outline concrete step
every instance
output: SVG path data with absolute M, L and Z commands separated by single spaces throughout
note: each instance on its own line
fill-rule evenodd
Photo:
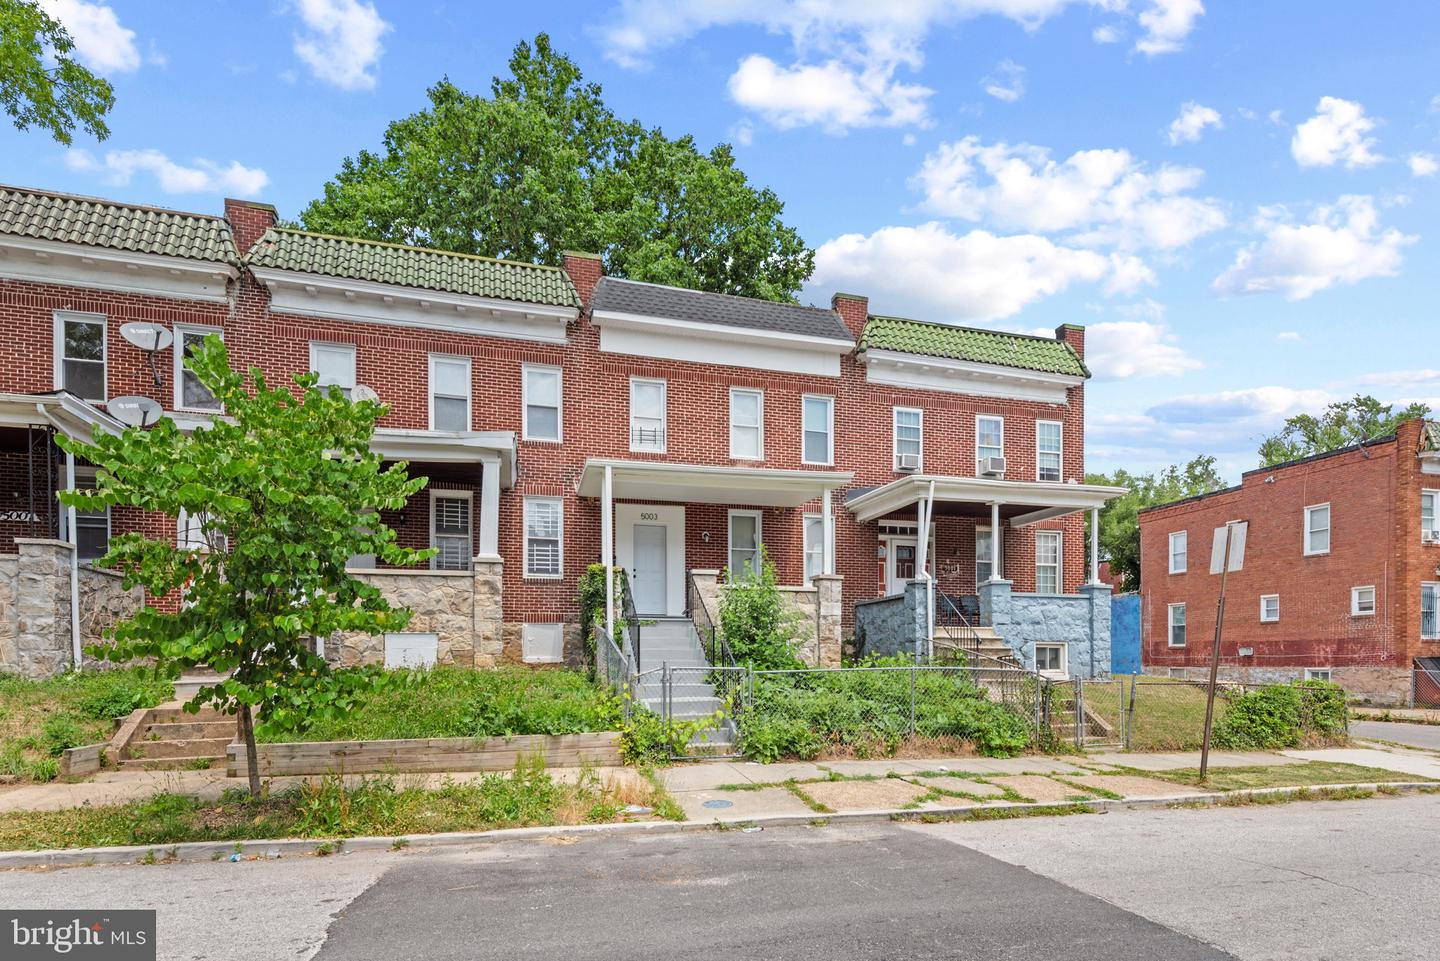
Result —
M 199 722 L 218 721 L 227 721 L 233 725 L 236 721 L 235 716 L 222 713 L 212 708 L 203 708 L 197 713 L 188 713 L 178 706 L 161 706 L 152 708 L 148 719 L 153 723 L 159 723 L 181 721 Z
M 212 686 L 227 676 L 212 671 L 202 670 L 185 673 L 174 682 L 175 695 L 178 700 L 186 701 L 193 697 L 201 687 Z
M 232 739 L 228 737 L 220 738 L 175 740 L 155 740 L 135 741 L 128 750 L 133 760 L 204 756 L 223 758 Z
M 220 721 L 184 721 L 152 723 L 140 731 L 136 743 L 140 743 L 149 740 L 186 740 L 226 738 L 228 742 L 236 733 L 236 723 L 232 720 Z

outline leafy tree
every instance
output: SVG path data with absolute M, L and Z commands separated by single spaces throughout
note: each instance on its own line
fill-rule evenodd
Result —
M 1429 416 L 1429 407 L 1422 403 L 1413 403 L 1397 411 L 1392 404 L 1383 404 L 1373 396 L 1357 394 L 1349 400 L 1332 403 L 1319 415 L 1301 414 L 1287 419 L 1282 431 L 1262 441 L 1259 450 L 1262 467 L 1270 467 L 1289 461 L 1327 452 L 1393 434 L 1401 421 Z
M 115 104 L 111 85 L 82 66 L 71 56 L 75 44 L 63 25 L 42 10 L 34 0 L 0 0 L 0 101 L 18 129 L 27 130 L 32 124 L 48 131 L 56 141 L 70 146 L 77 125 L 101 141 L 110 134 L 103 118 Z
M 1226 486 L 1215 467 L 1216 458 L 1202 455 L 1196 457 L 1182 467 L 1173 465 L 1155 474 L 1132 474 L 1122 468 L 1110 475 L 1087 474 L 1086 483 L 1128 487 L 1128 493 L 1108 502 L 1100 513 L 1100 540 L 1102 555 L 1109 558 L 1113 575 L 1126 590 L 1139 590 L 1141 582 L 1139 512 L 1144 509 L 1220 490 Z
M 313 373 L 295 378 L 295 389 L 269 386 L 258 368 L 246 375 L 230 370 L 224 344 L 213 334 L 186 361 L 227 414 L 187 436 L 168 417 L 149 430 L 130 428 L 118 437 L 96 432 L 93 443 L 58 439 L 66 450 L 98 466 L 96 490 L 61 493 L 62 503 L 84 510 L 120 505 L 191 519 L 186 524 L 199 530 L 198 541 L 181 545 L 131 532 L 115 538 L 101 563 L 123 571 L 126 587 L 143 585 L 148 597 L 182 599 L 173 611 L 147 605 L 115 627 L 112 644 L 95 647 L 91 656 L 117 661 L 152 659 L 161 675 L 176 677 L 184 670 L 205 664 L 229 677 L 201 689 L 186 708 L 194 711 L 207 704 L 237 716 L 249 753 L 249 791 L 258 797 L 260 787 L 254 737 L 255 720 L 290 727 L 344 713 L 384 681 L 379 671 L 333 671 L 311 649 L 311 639 L 348 631 L 374 635 L 403 629 L 411 612 L 392 608 L 377 590 L 345 572 L 349 557 L 367 553 L 396 566 L 417 563 L 431 553 L 397 547 L 395 532 L 378 519 L 378 509 L 397 509 L 426 484 L 424 478 L 408 479 L 403 463 L 386 468 L 369 447 L 374 425 L 387 409 L 377 402 L 350 402 L 336 387 L 322 393 Z
M 600 85 L 585 82 L 576 63 L 553 49 L 547 34 L 515 47 L 507 76 L 493 78 L 489 97 L 466 93 L 444 78 L 428 91 L 429 107 L 388 125 L 380 152 L 363 151 L 343 162 L 339 173 L 300 215 L 306 229 L 555 265 L 566 248 L 600 252 L 611 275 L 778 300 L 790 299 L 813 271 L 813 254 L 794 229 L 782 223 L 783 205 L 770 190 L 751 187 L 726 144 L 703 154 L 689 136 L 676 139 L 616 116 L 603 102 Z

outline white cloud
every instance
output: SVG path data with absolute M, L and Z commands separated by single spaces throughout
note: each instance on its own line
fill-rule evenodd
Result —
M 1136 51 L 1152 56 L 1159 54 L 1176 52 L 1182 48 L 1183 42 L 1193 29 L 1196 21 L 1205 11 L 1201 0 L 1152 0 L 1150 7 L 1139 14 L 1137 20 L 1146 33 L 1135 44 Z
M 1104 44 L 1108 44 L 1120 42 L 1124 37 L 1123 31 L 1118 27 L 1111 25 L 1103 25 L 1092 30 L 1092 40 L 1097 43 Z
M 1223 128 L 1223 122 L 1219 113 L 1212 108 L 1191 101 L 1183 104 L 1179 114 L 1169 127 L 1168 138 L 1170 145 L 1197 142 L 1207 127 Z
M 996 224 L 1002 228 L 1046 233 L 1076 231 L 1075 242 L 1087 245 L 1112 245 L 1127 249 L 1146 247 L 1177 248 L 1225 225 L 1226 218 L 1218 202 L 1186 194 L 1200 183 L 1204 173 L 1197 168 L 1164 166 L 1152 172 L 1125 150 L 1105 149 L 1079 151 L 1063 161 L 1054 161 L 1046 149 L 1026 144 L 983 144 L 973 136 L 941 145 L 926 157 L 912 183 L 924 193 L 923 208 L 941 215 Z
M 1263 239 L 1240 250 L 1231 266 L 1214 280 L 1211 290 L 1222 296 L 1261 293 L 1278 293 L 1295 302 L 1337 284 L 1354 284 L 1363 279 L 1396 275 L 1402 265 L 1402 248 L 1418 240 L 1393 228 L 1381 230 L 1373 197 L 1345 195 L 1332 205 L 1317 206 L 1308 222 L 1296 224 L 1284 207 L 1261 208 L 1254 225 L 1263 235 Z
M 139 68 L 143 59 L 135 43 L 136 33 L 121 24 L 115 11 L 106 3 L 93 3 L 82 0 L 42 0 L 41 7 L 48 14 L 63 25 L 74 42 L 76 53 L 81 61 L 102 74 L 129 72 Z
M 1025 68 L 1007 59 L 997 64 L 993 73 L 982 80 L 981 85 L 985 92 L 991 96 L 1004 102 L 1011 103 L 1018 101 L 1025 93 Z
M 1186 353 L 1178 344 L 1174 335 L 1163 324 L 1137 320 L 1094 323 L 1086 328 L 1086 362 L 1097 378 L 1107 380 L 1141 377 L 1175 377 L 1204 366 L 1199 360 Z
M 922 125 L 926 118 L 926 99 L 934 92 L 926 87 L 895 81 L 892 67 L 876 66 L 860 70 L 833 59 L 821 65 L 781 66 L 765 56 L 754 54 L 743 59 L 729 81 L 729 94 L 737 104 L 752 110 L 780 129 L 816 124 L 836 133 L 852 127 Z
M 1417 152 L 1409 155 L 1407 162 L 1412 175 L 1416 177 L 1428 177 L 1440 172 L 1440 161 L 1432 154 Z
M 1359 103 L 1325 95 L 1318 102 L 1316 115 L 1297 126 L 1291 143 L 1292 156 L 1301 167 L 1329 167 L 1341 161 L 1347 169 L 1372 166 L 1385 159 L 1374 152 L 1376 141 L 1367 135 L 1375 126 L 1375 121 L 1365 116 L 1364 106 Z
M 1073 284 L 1105 284 L 1126 267 L 1097 252 L 1060 246 L 1044 237 L 1028 234 L 1003 236 L 980 230 L 957 235 L 934 221 L 918 226 L 890 226 L 868 234 L 845 234 L 824 243 L 817 249 L 812 288 L 827 292 L 839 289 L 866 291 L 884 310 L 961 322 L 984 322 L 1010 317 L 1035 301 L 1060 293 Z
M 307 29 L 294 37 L 294 52 L 310 69 L 318 80 L 344 90 L 373 89 L 377 81 L 374 71 L 383 52 L 381 38 L 393 27 L 382 18 L 370 0 L 295 0 L 293 9 Z
M 1274 338 L 1276 342 L 1302 342 L 1303 338 L 1298 331 L 1281 331 L 1276 334 Z
M 189 167 L 176 163 L 158 150 L 107 151 L 102 161 L 83 149 L 72 149 L 65 154 L 65 163 L 72 171 L 104 173 L 109 184 L 127 185 L 137 172 L 148 172 L 154 176 L 161 190 L 170 194 L 193 193 L 223 193 L 246 197 L 257 196 L 269 182 L 269 177 L 263 169 L 246 167 L 233 160 L 228 166 L 197 157 Z

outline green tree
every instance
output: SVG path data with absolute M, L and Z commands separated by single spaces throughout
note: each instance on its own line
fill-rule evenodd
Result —
M 1413 403 L 1397 411 L 1392 404 L 1383 404 L 1373 396 L 1357 394 L 1349 400 L 1332 403 L 1319 415 L 1301 414 L 1287 419 L 1281 431 L 1263 440 L 1259 449 L 1260 467 L 1267 467 L 1365 442 L 1394 433 L 1398 424 L 1405 420 L 1427 417 L 1431 409 L 1423 403 Z
M 567 248 L 599 252 L 612 275 L 769 299 L 790 300 L 813 271 L 813 254 L 794 229 L 782 223 L 783 205 L 771 191 L 750 186 L 727 144 L 702 153 L 690 137 L 672 139 L 633 120 L 621 120 L 604 104 L 600 85 L 585 82 L 576 63 L 557 51 L 544 33 L 515 47 L 507 76 L 494 78 L 488 97 L 465 92 L 445 78 L 428 90 L 429 107 L 388 124 L 380 151 L 365 151 L 343 161 L 340 172 L 301 214 L 301 223 L 310 230 L 556 265 Z
M 1129 492 L 1108 502 L 1100 513 L 1100 540 L 1102 555 L 1109 559 L 1112 573 L 1125 590 L 1139 590 L 1141 582 L 1139 513 L 1144 509 L 1223 489 L 1226 485 L 1216 469 L 1214 457 L 1201 455 L 1182 466 L 1173 465 L 1155 474 L 1132 474 L 1122 468 L 1111 474 L 1087 474 L 1085 482 L 1126 487 Z
M 79 64 L 71 55 L 75 44 L 63 25 L 42 10 L 34 0 L 0 0 L 0 101 L 18 129 L 25 130 L 34 125 L 49 132 L 56 141 L 70 146 L 77 125 L 101 141 L 110 135 L 103 118 L 115 104 L 111 85 Z
M 255 719 L 290 728 L 345 712 L 384 681 L 379 671 L 331 671 L 310 640 L 346 631 L 372 635 L 404 629 L 411 612 L 391 607 L 378 590 L 346 573 L 346 561 L 355 554 L 373 554 L 388 564 L 407 565 L 427 558 L 430 552 L 402 549 L 377 511 L 400 508 L 426 481 L 408 478 L 404 463 L 386 467 L 368 447 L 375 423 L 387 409 L 377 402 L 350 402 L 334 387 L 322 393 L 314 373 L 295 378 L 295 389 L 269 386 L 257 368 L 247 377 L 230 369 L 222 341 L 212 334 L 186 362 L 226 412 L 210 426 L 185 434 L 168 417 L 149 430 L 130 428 L 117 437 L 97 431 L 92 444 L 60 438 L 63 448 L 97 466 L 97 490 L 61 493 L 61 502 L 83 510 L 122 505 L 185 519 L 199 535 L 184 545 L 127 532 L 114 539 L 102 563 L 123 571 L 126 587 L 142 585 L 149 597 L 182 599 L 172 610 L 148 604 L 116 626 L 111 644 L 96 646 L 91 655 L 119 662 L 150 658 L 163 676 L 176 677 L 184 670 L 205 664 L 229 677 L 201 689 L 186 708 L 197 711 L 205 703 L 237 716 L 249 753 L 249 783 L 252 796 L 260 791 L 254 736 Z

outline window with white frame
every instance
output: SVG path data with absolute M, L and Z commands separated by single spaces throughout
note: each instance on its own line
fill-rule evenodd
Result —
M 1169 604 L 1167 613 L 1168 625 L 1168 646 L 1173 648 L 1184 647 L 1186 643 L 1186 605 L 1182 603 Z
M 1440 490 L 1422 490 L 1421 495 L 1421 521 L 1422 539 L 1436 542 L 1440 542 Z
M 1332 682 L 1332 673 L 1331 669 L 1308 668 L 1304 670 L 1304 680 L 1309 681 L 1315 681 Z
M 1177 679 L 1185 679 L 1187 676 L 1187 672 L 1186 668 L 1180 667 L 1171 667 L 1167 669 L 1167 677 Z
M 178 325 L 175 327 L 174 374 L 174 405 L 177 409 L 190 410 L 217 411 L 221 409 L 221 404 L 201 382 L 198 376 L 190 367 L 189 361 L 203 344 L 205 338 L 212 334 L 223 339 L 223 332 L 220 328 Z
M 919 409 L 899 407 L 895 407 L 892 412 L 893 424 L 893 452 L 895 469 L 923 469 L 923 411 Z
M 107 553 L 110 534 L 110 513 L 107 507 L 96 510 L 82 510 L 77 508 L 75 514 L 75 530 L 73 538 L 77 546 L 77 558 L 82 561 L 94 561 Z M 77 466 L 75 470 L 75 488 L 81 490 L 95 490 L 97 483 L 97 468 Z
M 1440 639 L 1440 583 L 1426 583 L 1421 585 L 1421 616 L 1420 631 L 1422 639 Z
M 440 431 L 469 431 L 471 427 L 470 407 L 471 397 L 471 367 L 469 358 L 453 356 L 432 354 L 429 359 L 430 391 L 430 429 Z
M 330 386 L 338 387 L 347 399 L 351 398 L 356 382 L 356 364 L 357 350 L 356 345 L 318 342 L 310 342 L 310 370 L 318 376 L 317 386 L 326 392 Z
M 177 538 L 176 543 L 178 548 L 208 552 L 214 550 L 222 551 L 226 549 L 227 543 L 224 533 L 213 526 L 209 515 L 202 513 L 193 515 L 181 507 L 177 517 Z
M 1316 555 L 1329 553 L 1331 537 L 1331 511 L 1329 503 L 1306 507 L 1304 511 L 1304 555 Z
M 1035 644 L 1035 668 L 1037 672 L 1049 675 L 1062 675 L 1067 672 L 1066 663 L 1066 644 Z
M 1036 432 L 1037 481 L 1058 482 L 1062 480 L 1062 423 L 1054 421 L 1036 421 Z
M 1260 621 L 1264 623 L 1278 622 L 1280 618 L 1280 598 L 1278 594 L 1260 596 Z
M 430 546 L 437 551 L 430 561 L 433 570 L 465 571 L 470 569 L 472 558 L 472 495 L 468 492 L 431 490 L 431 521 Z
M 807 395 L 802 398 L 802 461 L 808 464 L 831 465 L 834 458 L 833 439 L 834 417 L 834 399 L 830 397 Z
M 732 583 L 758 576 L 761 568 L 760 551 L 762 540 L 762 512 L 733 510 L 729 512 L 728 533 L 728 560 L 729 578 Z
M 562 412 L 563 376 L 561 368 L 526 364 L 522 370 L 523 440 L 562 441 Z
M 807 513 L 804 517 L 804 580 L 808 585 L 814 577 L 823 573 L 825 537 L 824 515 Z
M 667 385 L 665 380 L 644 378 L 630 378 L 630 450 L 664 452 L 666 448 Z
M 763 459 L 763 428 L 764 396 L 763 391 L 755 389 L 733 388 L 729 391 L 730 458 L 757 460 Z
M 1058 531 L 1037 531 L 1035 535 L 1036 563 L 1036 592 L 1043 594 L 1057 594 L 1062 592 L 1062 533 Z
M 1169 534 L 1169 574 L 1176 574 L 1186 573 L 1188 566 L 1188 531 L 1177 531 Z
M 977 526 L 975 536 L 975 574 L 977 586 L 991 580 L 993 576 L 993 544 L 991 528 Z
M 558 497 L 527 497 L 524 502 L 525 542 L 525 576 L 538 578 L 560 578 L 563 573 L 563 499 Z
M 1004 456 L 1004 419 L 996 416 L 978 416 L 976 420 L 976 450 L 977 462 L 983 462 L 986 458 Z
M 107 350 L 106 319 L 105 315 L 59 311 L 54 314 L 54 329 L 55 383 L 57 388 L 68 390 L 85 400 L 104 403 L 107 399 L 107 380 L 106 376 Z
M 1373 616 L 1376 612 L 1376 588 L 1372 586 L 1358 586 L 1352 588 L 1351 611 L 1352 616 Z

